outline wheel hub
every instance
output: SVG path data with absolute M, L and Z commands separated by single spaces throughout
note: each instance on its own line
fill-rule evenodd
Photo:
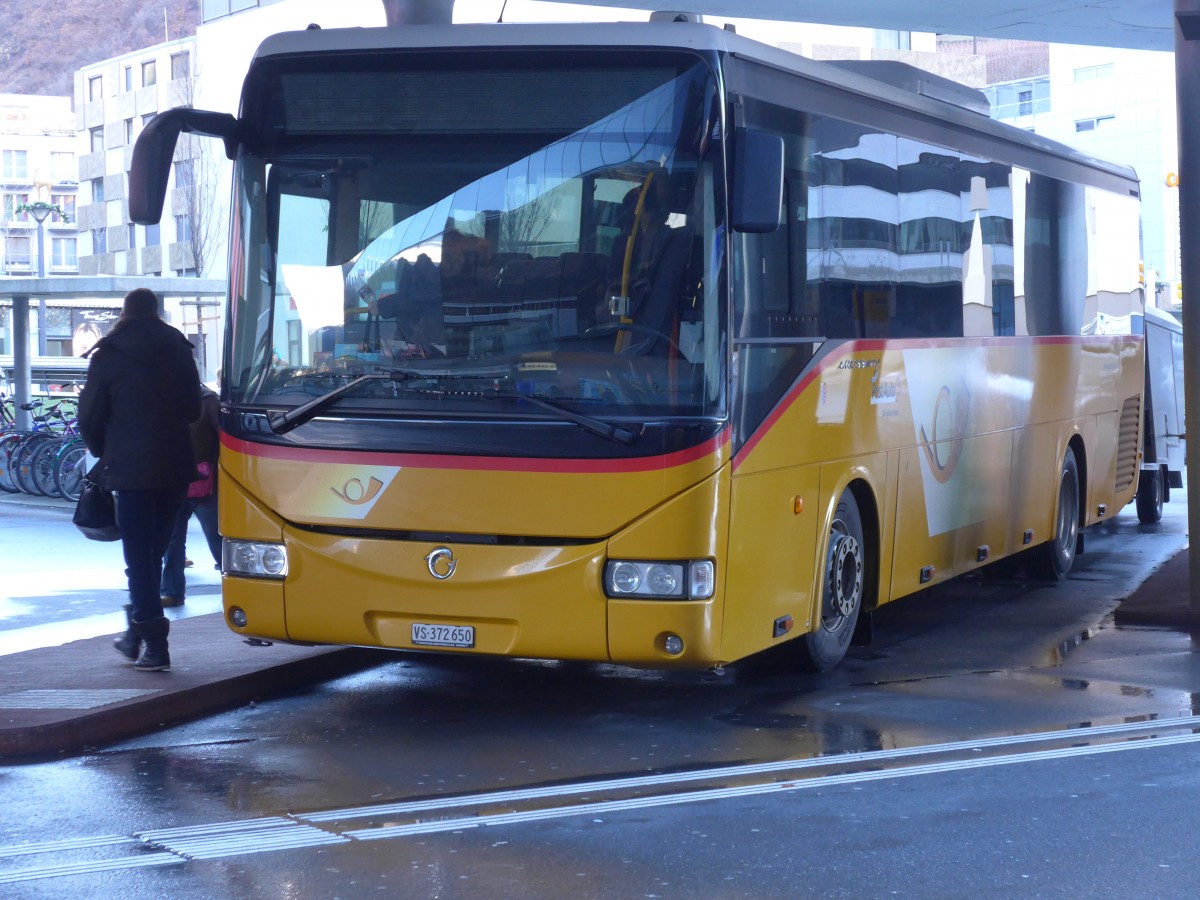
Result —
M 861 545 L 852 535 L 836 533 L 831 536 L 827 576 L 828 615 L 844 618 L 852 614 L 861 601 L 863 586 L 863 562 Z

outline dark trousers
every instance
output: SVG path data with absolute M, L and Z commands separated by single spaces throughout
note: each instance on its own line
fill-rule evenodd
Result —
M 215 492 L 209 496 L 195 499 L 185 499 L 177 516 L 169 543 L 163 559 L 160 595 L 183 600 L 186 592 L 185 567 L 186 541 L 189 521 L 193 513 L 201 524 L 209 548 L 218 569 L 221 563 L 221 538 L 218 531 L 217 514 L 217 497 Z
M 164 616 L 159 591 L 162 558 L 168 544 L 180 507 L 186 496 L 186 484 L 171 488 L 144 490 L 116 490 L 116 518 L 120 530 L 134 620 L 139 622 Z

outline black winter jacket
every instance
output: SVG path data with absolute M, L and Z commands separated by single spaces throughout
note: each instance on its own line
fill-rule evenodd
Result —
M 179 331 L 154 316 L 130 320 L 97 344 L 89 364 L 87 380 L 81 393 L 78 414 L 80 430 L 90 452 L 103 460 L 101 483 L 111 490 L 159 489 L 184 485 L 195 478 L 195 463 L 188 425 L 200 416 L 200 384 L 190 344 Z

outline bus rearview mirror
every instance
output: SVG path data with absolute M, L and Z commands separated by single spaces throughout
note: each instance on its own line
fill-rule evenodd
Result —
M 131 222 L 143 225 L 153 225 L 160 221 L 178 135 L 182 132 L 194 133 L 223 139 L 227 158 L 233 159 L 236 155 L 238 136 L 238 120 L 230 114 L 183 108 L 174 108 L 157 116 L 144 127 L 135 144 L 129 174 L 129 209 Z
M 732 227 L 738 232 L 761 233 L 773 232 L 779 228 L 782 206 L 784 171 L 784 144 L 781 137 L 746 127 L 737 127 L 734 133 L 731 215 Z

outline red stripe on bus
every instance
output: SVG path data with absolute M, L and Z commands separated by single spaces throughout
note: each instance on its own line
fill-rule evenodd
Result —
M 507 457 L 463 456 L 376 451 L 316 449 L 249 442 L 223 433 L 220 442 L 232 451 L 260 458 L 289 461 L 457 470 L 568 473 L 626 473 L 663 470 L 697 461 L 720 451 L 730 440 L 729 428 L 725 428 L 718 435 L 693 447 L 659 456 L 625 459 L 578 459 L 558 458 L 550 459 Z

